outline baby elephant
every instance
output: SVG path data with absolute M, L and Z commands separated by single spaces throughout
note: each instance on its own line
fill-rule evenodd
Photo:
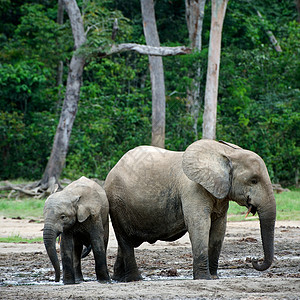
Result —
M 63 190 L 49 196 L 45 203 L 44 210 L 44 226 L 43 237 L 46 250 L 55 270 L 55 280 L 57 283 L 60 279 L 60 266 L 56 251 L 56 239 L 61 233 L 61 254 L 63 270 L 63 280 L 64 284 L 73 284 L 84 280 L 83 279 L 81 268 L 81 256 L 83 245 L 87 246 L 91 245 L 94 255 L 96 276 L 98 281 L 106 281 L 110 279 L 107 268 L 106 253 L 109 229 L 108 216 L 109 206 L 105 191 L 95 182 L 85 177 L 81 178 L 73 182 Z

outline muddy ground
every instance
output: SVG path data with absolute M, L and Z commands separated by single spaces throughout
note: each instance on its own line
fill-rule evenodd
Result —
M 271 268 L 263 272 L 255 271 L 250 264 L 251 257 L 262 257 L 262 249 L 258 221 L 248 221 L 246 222 L 229 222 L 220 260 L 219 275 L 221 279 L 208 281 L 204 280 L 192 280 L 192 259 L 190 243 L 187 235 L 175 242 L 168 243 L 158 242 L 153 245 L 145 243 L 140 247 L 136 249 L 136 258 L 144 280 L 139 282 L 125 283 L 98 283 L 95 279 L 94 262 L 91 254 L 83 260 L 82 265 L 85 282 L 79 284 L 66 286 L 61 283 L 54 283 L 54 272 L 45 251 L 43 244 L 12 244 L 0 243 L 0 299 L 250 299 L 300 299 L 300 221 L 293 222 L 280 221 L 276 223 L 275 242 L 275 259 Z M 16 220 L 0 218 L 0 236 L 7 236 L 18 235 L 29 238 L 42 236 L 43 223 L 31 222 L 27 220 Z M 116 255 L 117 245 L 112 229 L 108 250 L 108 266 L 111 275 Z

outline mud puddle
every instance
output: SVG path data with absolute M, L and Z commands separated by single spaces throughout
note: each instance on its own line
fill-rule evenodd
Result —
M 235 243 L 235 249 L 231 243 L 225 243 L 224 248 L 221 255 L 218 274 L 221 279 L 240 278 L 265 278 L 269 277 L 300 278 L 300 254 L 298 248 L 293 250 L 283 251 L 282 255 L 275 255 L 273 266 L 268 270 L 264 272 L 259 272 L 253 269 L 250 257 L 230 258 L 231 255 L 238 256 L 239 254 L 250 250 L 255 252 L 255 248 L 259 247 L 256 243 L 248 245 L 241 243 Z M 149 250 L 149 249 L 136 250 L 136 256 L 138 265 L 145 281 L 191 280 L 193 279 L 192 270 L 192 256 L 190 248 L 186 247 L 176 247 L 178 248 Z M 0 270 L 1 275 L 0 286 L 33 285 L 62 285 L 62 280 L 58 283 L 54 283 L 54 271 L 47 255 L 41 252 L 27 253 L 1 255 Z M 82 269 L 85 282 L 96 281 L 93 256 L 90 254 L 88 257 L 82 260 Z M 113 272 L 113 266 L 115 259 L 115 254 L 108 250 L 108 267 L 111 275 Z M 111 283 L 116 284 L 113 280 Z
M 31 285 L 63 285 L 62 279 L 59 283 L 54 281 L 54 275 L 49 275 L 53 273 L 52 268 L 47 268 L 35 269 L 31 271 L 25 271 L 21 272 L 16 270 L 12 270 L 8 268 L 1 268 L 1 273 L 4 274 L 2 280 L 1 278 L 0 286 L 8 286 Z M 180 280 L 194 280 L 190 270 L 176 269 L 170 269 L 168 270 L 157 270 L 153 272 L 150 271 L 148 274 L 142 274 L 142 276 L 144 281 L 157 281 Z M 245 277 L 250 278 L 261 277 L 260 273 L 255 273 L 248 270 L 247 271 L 235 270 L 219 270 L 219 277 L 224 279 L 225 278 Z M 93 276 L 85 276 L 84 281 L 89 282 L 96 281 L 96 278 Z M 110 283 L 113 284 L 118 284 L 118 282 L 112 280 Z
M 62 282 L 54 283 L 54 270 L 42 244 L 28 245 L 17 244 L 13 246 L 0 244 L 0 299 L 20 299 L 24 300 L 41 299 L 125 299 L 210 299 L 226 299 L 255 300 L 286 299 L 290 300 L 299 299 L 300 291 L 300 223 L 289 223 L 293 226 L 278 223 L 275 233 L 275 257 L 272 266 L 264 272 L 259 272 L 253 269 L 251 262 L 252 257 L 263 258 L 263 253 L 258 222 L 229 223 L 219 262 L 219 280 L 192 280 L 192 253 L 188 238 L 171 243 L 150 245 L 146 243 L 139 248 L 135 250 L 137 263 L 144 280 L 139 282 L 121 283 L 113 282 L 105 284 L 98 283 L 95 276 L 93 254 L 82 260 L 82 270 L 85 281 L 81 284 L 71 285 L 63 285 Z M 116 259 L 117 245 L 110 243 L 107 254 L 109 274 L 113 275 L 113 265 Z M 41 234 L 39 228 L 36 234 Z M 109 241 L 114 241 L 112 236 Z M 14 227 L 15 222 L 11 222 Z

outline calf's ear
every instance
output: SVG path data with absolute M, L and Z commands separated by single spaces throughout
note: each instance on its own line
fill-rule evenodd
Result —
M 102 198 L 104 196 L 97 191 L 93 190 L 88 190 L 87 192 L 82 195 L 77 203 L 77 218 L 79 222 L 84 222 L 90 215 L 96 216 L 100 214 L 101 206 L 102 208 L 102 201 L 98 200 Z
M 89 206 L 87 206 L 84 200 L 84 197 L 80 196 L 78 196 L 75 201 L 77 208 L 77 218 L 80 223 L 85 221 L 90 215 L 91 214 Z
M 77 214 L 77 218 L 80 223 L 85 221 L 90 215 L 91 214 L 88 207 L 85 206 L 81 204 L 78 205 Z

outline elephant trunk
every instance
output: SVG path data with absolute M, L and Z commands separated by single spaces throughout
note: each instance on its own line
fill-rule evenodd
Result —
M 274 235 L 276 215 L 276 207 L 274 195 L 272 201 L 268 203 L 268 207 L 263 209 L 258 209 L 260 224 L 261 235 L 264 253 L 264 259 L 262 263 L 260 263 L 255 259 L 252 260 L 252 264 L 255 269 L 259 271 L 263 271 L 267 269 L 271 266 L 274 256 Z
M 56 247 L 56 241 L 57 235 L 58 235 L 56 231 L 50 228 L 46 227 L 45 226 L 43 233 L 43 238 L 45 247 L 48 255 L 55 270 L 55 282 L 59 282 L 60 278 L 60 264 L 57 256 Z

